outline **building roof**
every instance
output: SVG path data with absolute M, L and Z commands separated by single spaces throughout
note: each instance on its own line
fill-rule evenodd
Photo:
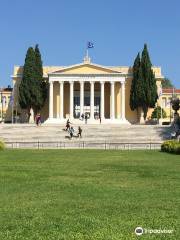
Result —
M 163 87 L 162 92 L 167 94 L 171 94 L 175 93 L 176 94 L 180 94 L 180 89 L 170 88 L 164 88 Z
M 43 66 L 43 76 L 46 78 L 49 76 L 47 75 L 53 72 L 66 70 L 74 67 L 81 66 L 84 64 L 88 64 L 85 62 L 81 63 L 68 66 Z M 100 67 L 105 69 L 109 69 L 111 71 L 119 73 L 119 72 L 125 74 L 132 74 L 132 67 L 128 66 L 105 66 L 97 64 L 92 63 L 88 65 L 90 65 L 97 66 L 95 67 Z M 14 66 L 14 71 L 12 76 L 10 77 L 14 78 L 14 80 L 19 77 L 21 78 L 22 76 L 23 70 L 23 66 Z M 155 74 L 155 77 L 158 79 L 162 79 L 164 78 L 161 72 L 161 67 L 156 66 L 152 66 L 152 69 Z
M 2 87 L 1 89 L 0 87 L 0 92 L 12 92 L 13 88 L 9 87 Z

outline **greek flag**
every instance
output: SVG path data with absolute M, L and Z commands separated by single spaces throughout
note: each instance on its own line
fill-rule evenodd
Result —
M 87 44 L 87 48 L 94 48 L 94 43 L 92 42 L 88 42 Z

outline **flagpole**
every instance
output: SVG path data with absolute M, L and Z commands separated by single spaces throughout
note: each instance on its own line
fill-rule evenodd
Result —
M 163 91 L 161 86 L 159 97 L 160 97 L 160 119 L 159 124 L 163 125 L 162 124 L 162 97 Z
M 88 46 L 86 49 L 86 57 L 88 60 Z
M 14 108 L 12 104 L 12 125 L 14 122 L 13 118 L 13 114 Z

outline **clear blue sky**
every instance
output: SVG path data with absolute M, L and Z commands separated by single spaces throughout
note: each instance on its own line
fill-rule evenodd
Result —
M 145 42 L 147 43 L 153 65 L 161 66 L 163 74 L 172 80 L 176 87 L 180 88 L 180 0 L 148 0 L 125 0 L 50 0 L 1 0 L 0 13 L 0 86 L 5 86 L 12 83 L 10 76 L 12 73 L 14 65 L 23 65 L 27 48 L 38 43 L 41 51 L 44 65 L 68 65 L 82 62 L 85 51 L 86 44 L 88 40 L 93 41 L 95 48 L 90 51 L 91 58 L 94 63 L 105 65 L 132 65 L 135 57 L 139 51 L 141 51 Z

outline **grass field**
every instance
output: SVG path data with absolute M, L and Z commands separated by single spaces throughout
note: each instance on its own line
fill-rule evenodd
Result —
M 8 150 L 0 152 L 0 239 L 5 240 L 27 240 L 58 240 L 62 239 L 67 240 L 116 240 L 147 239 L 180 239 L 179 225 L 180 221 L 179 202 L 180 204 L 180 157 L 156 151 L 112 151 L 90 150 Z M 137 237 L 133 230 L 138 226 L 149 229 L 173 229 L 173 234 L 147 234 Z

